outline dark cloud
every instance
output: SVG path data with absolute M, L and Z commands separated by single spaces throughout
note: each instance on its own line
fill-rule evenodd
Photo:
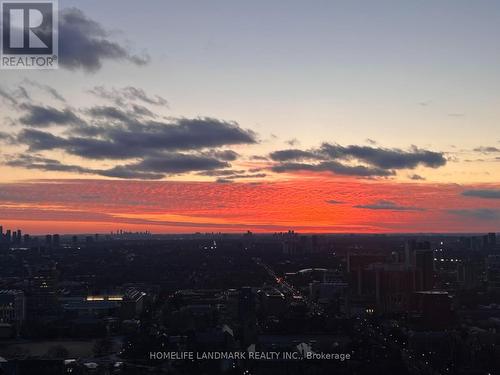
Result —
M 23 100 L 31 100 L 31 97 L 29 93 L 28 92 L 25 87 L 21 86 L 20 85 L 17 89 L 17 96 Z
M 231 165 L 224 161 L 211 157 L 199 155 L 176 153 L 171 153 L 152 157 L 148 157 L 135 164 L 131 164 L 127 166 L 129 169 L 167 174 L 180 174 L 188 172 L 217 169 L 228 167 Z
M 275 161 L 288 161 L 315 160 L 319 159 L 321 156 L 311 151 L 305 151 L 298 149 L 288 149 L 284 150 L 275 151 L 269 154 L 270 158 Z
M 16 137 L 8 133 L 0 131 L 0 142 L 4 143 L 15 144 L 16 142 Z
M 132 105 L 132 110 L 135 115 L 138 116 L 153 117 L 151 118 L 158 117 L 153 112 L 146 107 L 141 105 L 135 104 Z
M 21 154 L 16 157 L 6 161 L 5 165 L 13 167 L 19 167 L 29 169 L 34 169 L 48 171 L 74 172 L 79 173 L 92 173 L 96 172 L 90 169 L 75 165 L 66 165 L 57 160 L 46 158 L 36 155 L 31 155 Z
M 48 127 L 52 125 L 76 125 L 83 124 L 83 122 L 72 110 L 67 108 L 60 110 L 53 107 L 28 104 L 23 104 L 19 107 L 26 113 L 18 119 L 22 124 L 31 127 Z
M 378 147 L 352 145 L 342 146 L 337 144 L 323 143 L 320 148 L 307 150 L 289 149 L 274 151 L 269 156 L 273 161 L 280 162 L 273 166 L 272 170 L 279 172 L 298 170 L 323 171 L 330 171 L 338 174 L 366 176 L 390 176 L 395 174 L 395 170 L 402 169 L 413 169 L 420 165 L 433 168 L 437 168 L 446 164 L 446 159 L 442 153 L 425 150 L 414 147 L 407 151 L 399 149 L 390 149 Z M 303 161 L 310 161 L 304 164 Z
M 108 89 L 103 86 L 95 86 L 93 89 L 89 90 L 90 93 L 100 98 L 108 100 L 117 105 L 122 106 L 129 102 L 141 102 L 144 104 L 156 106 L 168 106 L 168 101 L 164 98 L 158 95 L 149 95 L 142 89 L 133 86 L 129 86 L 122 88 L 114 88 Z
M 333 158 L 348 159 L 354 158 L 367 163 L 371 165 L 386 169 L 392 168 L 397 169 L 412 169 L 420 165 L 435 168 L 442 166 L 446 164 L 446 159 L 442 153 L 419 149 L 414 147 L 409 151 L 397 149 L 377 148 L 366 146 L 362 146 L 352 145 L 345 147 L 335 144 L 324 143 L 321 147 L 321 151 Z
M 230 176 L 232 175 L 245 173 L 245 170 L 240 170 L 227 169 L 223 170 L 214 170 L 204 171 L 197 174 L 200 175 L 212 177 L 217 177 Z
M 29 99 L 29 95 L 15 94 L 2 89 L 2 99 L 16 105 L 21 114 L 15 123 L 22 126 L 20 132 L 11 134 L 0 133 L 0 140 L 19 146 L 27 146 L 25 153 L 4 158 L 4 164 L 14 167 L 47 171 L 71 172 L 129 179 L 161 179 L 167 176 L 191 173 L 204 173 L 215 170 L 224 170 L 231 167 L 230 162 L 236 161 L 240 155 L 226 146 L 257 143 L 257 135 L 252 131 L 241 128 L 237 123 L 208 118 L 156 120 L 157 116 L 145 105 L 166 105 L 166 101 L 158 96 L 149 96 L 142 90 L 132 87 L 127 87 L 123 89 L 107 92 L 102 89 L 95 89 L 101 94 L 110 95 L 111 101 L 122 100 L 125 105 L 101 105 L 76 111 L 68 107 L 59 108 L 17 101 L 16 95 Z M 107 169 L 96 169 L 69 164 L 45 157 L 42 152 L 57 150 L 86 159 L 123 161 Z M 249 174 L 244 170 L 238 171 L 234 170 L 229 174 L 225 174 L 229 179 L 262 177 L 266 174 Z M 49 127 L 53 125 L 61 126 L 60 131 L 56 132 L 43 131 L 35 128 Z M 26 84 L 48 92 L 48 88 L 26 80 Z
M 126 98 L 130 100 L 137 100 L 152 105 L 164 106 L 168 105 L 167 100 L 162 97 L 157 95 L 153 97 L 146 94 L 144 90 L 132 86 L 128 86 L 122 89 L 122 95 Z
M 154 149 L 175 150 L 197 149 L 213 147 L 221 147 L 226 145 L 245 144 L 252 144 L 257 142 L 255 133 L 251 131 L 240 128 L 237 124 L 218 120 L 211 118 L 200 118 L 196 119 L 182 119 L 174 120 L 170 123 L 150 122 L 146 123 L 141 126 L 130 127 L 126 129 L 114 127 L 104 131 L 102 136 L 117 144 L 131 149 L 148 150 Z
M 500 189 L 477 189 L 473 190 L 466 190 L 462 192 L 463 197 L 464 196 L 481 198 L 488 199 L 500 199 Z
M 86 115 L 90 116 L 94 124 L 101 124 L 101 132 L 111 128 L 109 124 L 121 123 L 123 125 L 136 129 L 142 127 L 144 121 L 152 121 L 158 116 L 148 108 L 144 106 L 136 104 L 132 104 L 128 107 L 125 102 L 123 105 L 108 105 L 96 106 L 89 108 L 84 111 Z M 83 134 L 89 135 L 95 133 L 92 131 L 88 133 L 89 129 L 79 129 L 83 130 Z
M 86 16 L 82 11 L 76 8 L 69 8 L 61 11 L 59 18 L 59 62 L 60 66 L 72 70 L 82 69 L 87 72 L 94 72 L 100 69 L 104 60 L 127 61 L 136 65 L 143 65 L 149 62 L 149 57 L 134 55 L 123 45 L 110 39 L 110 33 L 104 29 L 102 25 Z
M 298 139 L 294 138 L 291 139 L 286 141 L 285 143 L 289 144 L 288 145 L 293 147 L 299 145 L 300 143 Z
M 164 178 L 165 176 L 164 174 L 158 173 L 145 172 L 138 170 L 133 167 L 128 166 L 116 166 L 112 168 L 107 170 L 99 171 L 96 173 L 103 176 L 110 177 L 125 179 L 130 179 L 153 180 L 158 180 Z
M 234 182 L 235 181 L 224 178 L 218 178 L 216 181 L 216 183 L 225 184 L 229 184 Z
M 426 180 L 425 178 L 417 174 L 413 174 L 408 176 L 411 180 L 420 181 Z
M 259 155 L 253 155 L 249 158 L 252 160 L 261 161 L 266 161 L 269 159 L 265 156 Z
M 211 150 L 207 152 L 204 154 L 209 155 L 215 157 L 222 160 L 229 161 L 234 161 L 238 159 L 239 155 L 238 153 L 232 150 Z
M 11 93 L 1 87 L 0 88 L 0 98 L 4 101 L 5 101 L 9 104 L 15 106 L 18 104 L 18 100 L 15 98 L 14 94 Z
M 457 209 L 447 210 L 448 213 L 466 218 L 476 219 L 490 221 L 488 220 L 496 221 L 500 220 L 500 209 L 478 208 L 476 209 Z
M 237 179 L 249 179 L 264 178 L 268 175 L 264 173 L 255 173 L 253 174 L 235 174 L 227 176 L 226 179 L 234 180 Z
M 17 136 L 17 142 L 20 144 L 24 144 L 29 145 L 29 151 L 36 151 L 49 150 L 61 148 L 66 145 L 66 140 L 63 138 L 54 135 L 50 133 L 37 130 L 33 129 L 23 129 Z
M 263 168 L 251 168 L 247 170 L 249 171 L 248 172 L 254 173 L 263 171 L 265 169 Z
M 38 82 L 32 80 L 26 79 L 25 78 L 22 82 L 27 85 L 37 88 L 44 91 L 49 94 L 55 99 L 61 102 L 66 102 L 65 98 L 54 88 L 48 85 L 42 84 Z
M 71 171 L 79 173 L 90 173 L 109 177 L 147 179 L 160 179 L 169 175 L 227 169 L 231 167 L 230 162 L 236 161 L 240 155 L 227 146 L 257 143 L 257 135 L 252 131 L 241 128 L 237 123 L 224 121 L 212 118 L 178 119 L 171 118 L 164 121 L 157 121 L 153 112 L 141 104 L 162 105 L 166 103 L 162 98 L 149 96 L 140 89 L 129 87 L 117 92 L 126 105 L 122 106 L 101 105 L 75 111 L 69 107 L 59 108 L 24 103 L 16 105 L 22 112 L 16 123 L 24 127 L 16 134 L 0 137 L 14 145 L 27 146 L 26 153 L 33 155 L 47 151 L 59 150 L 86 159 L 123 161 L 108 169 L 79 168 L 37 155 L 37 159 L 28 159 L 17 156 L 8 160 L 9 165 L 33 169 L 56 171 Z M 61 131 L 55 132 L 43 131 L 35 128 L 48 127 L 52 125 L 61 126 Z M 244 170 L 239 173 L 232 173 L 231 178 L 249 178 Z
M 268 175 L 264 173 L 252 173 L 251 169 L 247 171 L 243 170 L 223 169 L 225 170 L 212 170 L 204 171 L 197 174 L 200 175 L 214 177 L 218 177 L 218 180 L 222 179 L 227 181 L 239 179 L 253 179 L 264 178 Z
M 331 199 L 333 200 L 326 200 L 325 202 L 329 204 L 335 205 L 339 204 L 343 204 L 346 202 L 335 200 Z
M 207 159 L 190 155 L 179 154 L 169 155 L 164 155 L 161 157 L 146 159 L 140 162 L 126 165 L 119 165 L 109 169 L 94 169 L 73 165 L 64 164 L 57 160 L 42 157 L 38 155 L 31 155 L 21 154 L 8 158 L 4 164 L 8 166 L 47 171 L 72 172 L 86 174 L 94 174 L 109 177 L 128 179 L 134 179 L 155 180 L 164 178 L 168 174 L 175 174 L 227 166 L 225 163 L 214 159 Z
M 98 106 L 89 108 L 88 113 L 95 118 L 101 118 L 109 120 L 116 120 L 128 124 L 135 122 L 135 118 L 129 114 L 115 107 L 109 106 Z
M 375 176 L 390 176 L 395 175 L 395 172 L 390 170 L 386 170 L 379 168 L 368 167 L 361 165 L 349 166 L 333 161 L 329 161 L 327 162 L 322 162 L 318 164 L 294 163 L 282 163 L 271 167 L 271 170 L 279 173 L 284 172 L 303 171 L 326 172 L 330 172 L 341 175 L 368 177 Z
M 476 148 L 472 151 L 479 152 L 484 154 L 491 153 L 496 153 L 500 152 L 500 148 L 489 146 L 481 146 Z
M 27 144 L 32 151 L 62 149 L 69 153 L 90 159 L 122 159 L 144 157 L 158 152 L 184 150 L 193 150 L 197 151 L 206 148 L 220 147 L 228 145 L 257 143 L 256 136 L 252 131 L 242 129 L 236 124 L 209 118 L 201 118 L 197 119 L 184 119 L 174 120 L 170 123 L 153 122 L 139 123 L 131 121 L 125 126 L 88 126 L 79 130 L 96 135 L 93 137 L 62 137 L 43 132 L 26 129 L 21 132 L 18 137 L 19 143 Z M 214 155 L 232 161 L 237 155 L 234 151 L 211 151 Z M 116 110 L 115 116 L 117 120 L 124 114 Z
M 411 206 L 401 206 L 394 202 L 386 200 L 380 200 L 376 202 L 371 204 L 353 206 L 353 207 L 374 210 L 381 210 L 402 211 L 425 211 L 423 210 L 425 209 Z

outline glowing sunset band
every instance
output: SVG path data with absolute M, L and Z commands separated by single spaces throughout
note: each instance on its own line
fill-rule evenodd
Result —
M 446 232 L 497 231 L 500 226 L 500 200 L 491 195 L 469 194 L 470 190 L 498 192 L 500 185 L 462 186 L 454 184 L 416 184 L 366 180 L 313 178 L 278 182 L 221 184 L 208 182 L 165 182 L 78 180 L 47 180 L 0 185 L 0 219 L 4 227 L 19 228 L 32 233 L 58 232 L 63 233 L 106 232 L 120 228 L 130 230 L 150 230 L 155 233 L 207 231 L 239 232 L 247 230 L 269 232 L 293 229 L 305 232 Z

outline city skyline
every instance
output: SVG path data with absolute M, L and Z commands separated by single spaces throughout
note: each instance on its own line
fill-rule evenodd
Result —
M 138 10 L 136 2 L 78 2 L 60 0 L 60 70 L 51 71 L 2 71 L 0 87 L 0 216 L 4 226 L 40 235 L 57 228 L 60 233 L 103 233 L 118 229 L 158 233 L 295 231 L 311 233 L 344 233 L 498 232 L 500 225 L 500 161 L 498 66 L 500 55 L 495 36 L 500 32 L 499 5 L 486 2 L 446 1 L 439 4 L 383 1 L 372 4 L 365 2 L 303 2 L 237 4 L 223 0 L 204 5 L 193 2 L 153 2 Z

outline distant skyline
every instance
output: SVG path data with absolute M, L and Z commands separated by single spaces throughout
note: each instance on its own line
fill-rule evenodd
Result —
M 284 1 L 280 2 L 188 1 L 150 1 L 145 4 L 129 1 L 60 1 L 60 69 L 55 71 L 0 71 L 0 222 L 6 227 L 41 234 L 60 228 L 59 233 L 93 233 L 121 229 L 159 233 L 265 231 L 388 233 L 403 232 L 483 232 L 500 230 L 500 49 L 500 3 L 485 1 Z

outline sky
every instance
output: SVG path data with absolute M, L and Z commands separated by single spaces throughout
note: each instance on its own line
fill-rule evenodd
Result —
M 397 232 L 475 232 L 500 231 L 500 57 L 500 4 L 496 1 L 366 1 L 149 1 L 145 4 L 126 0 L 84 1 L 59 0 L 59 66 L 57 70 L 0 70 L 0 225 L 33 233 L 89 233 L 116 230 L 149 230 L 155 233 L 208 231 L 237 232 L 245 231 L 270 232 L 292 229 L 302 232 L 392 233 Z

